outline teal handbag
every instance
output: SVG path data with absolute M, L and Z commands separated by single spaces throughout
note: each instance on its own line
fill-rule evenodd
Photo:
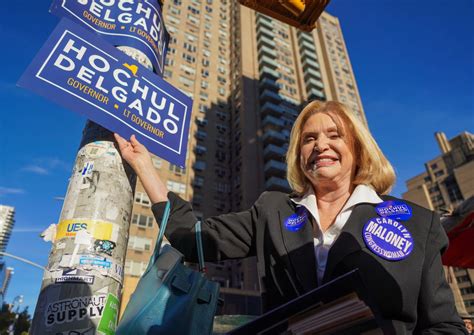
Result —
M 180 335 L 192 334 L 200 335 L 212 333 L 213 321 L 217 306 L 219 291 L 219 284 L 209 280 L 204 276 L 204 260 L 201 235 L 201 221 L 196 222 L 196 242 L 198 251 L 199 267 L 200 273 L 183 265 L 183 255 L 178 251 L 169 245 L 161 246 L 170 211 L 170 201 L 166 205 L 159 234 L 152 257 L 146 270 L 142 276 L 126 308 L 116 331 L 117 335 L 161 334 Z

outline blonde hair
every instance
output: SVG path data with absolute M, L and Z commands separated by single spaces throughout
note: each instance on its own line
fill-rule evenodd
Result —
M 366 127 L 346 106 L 341 103 L 333 101 L 322 102 L 320 101 L 312 101 L 306 105 L 297 118 L 293 126 L 290 137 L 289 147 L 286 155 L 287 169 L 287 179 L 293 191 L 300 195 L 302 195 L 308 191 L 311 184 L 302 171 L 300 153 L 301 133 L 304 126 L 308 119 L 313 115 L 317 113 L 324 113 L 330 116 L 336 124 L 340 133 L 346 142 L 353 147 L 356 167 L 353 183 L 355 185 L 364 184 L 372 186 L 378 194 L 388 194 L 395 182 L 395 173 L 392 166 L 382 152 L 369 131 Z

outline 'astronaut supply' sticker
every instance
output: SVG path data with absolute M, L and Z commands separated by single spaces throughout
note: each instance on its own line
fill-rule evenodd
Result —
M 362 233 L 364 241 L 368 248 L 375 254 L 387 260 L 394 261 L 405 259 L 413 251 L 414 242 L 410 232 L 400 223 L 394 219 L 383 217 L 376 217 L 371 219 L 364 225 Z

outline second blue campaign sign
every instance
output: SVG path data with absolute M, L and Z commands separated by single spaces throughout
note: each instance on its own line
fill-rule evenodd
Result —
M 127 138 L 134 134 L 152 152 L 176 165 L 184 166 L 186 155 L 189 127 L 193 101 L 186 95 L 91 32 L 64 18 L 56 28 L 20 79 L 18 84 L 50 99 L 65 107 L 84 115 L 98 124 Z
M 124 45 L 136 48 L 144 53 L 152 62 L 156 73 L 162 76 L 164 63 L 169 37 L 164 25 L 160 6 L 156 0 L 54 0 L 50 9 L 51 13 L 61 17 L 66 17 L 82 25 L 91 29 L 102 36 L 109 42 L 115 46 L 119 46 Z

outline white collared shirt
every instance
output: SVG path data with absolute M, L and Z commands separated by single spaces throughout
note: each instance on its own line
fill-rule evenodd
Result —
M 352 212 L 354 206 L 360 203 L 368 203 L 377 204 L 383 202 L 383 201 L 377 194 L 373 188 L 367 185 L 360 184 L 356 186 L 353 192 L 342 209 L 336 217 L 335 222 L 324 232 L 322 232 L 319 214 L 316 198 L 312 187 L 303 197 L 291 199 L 294 203 L 304 206 L 312 216 L 318 228 L 314 240 L 314 248 L 316 261 L 318 285 L 322 282 L 327 261 L 329 250 L 341 232 Z

